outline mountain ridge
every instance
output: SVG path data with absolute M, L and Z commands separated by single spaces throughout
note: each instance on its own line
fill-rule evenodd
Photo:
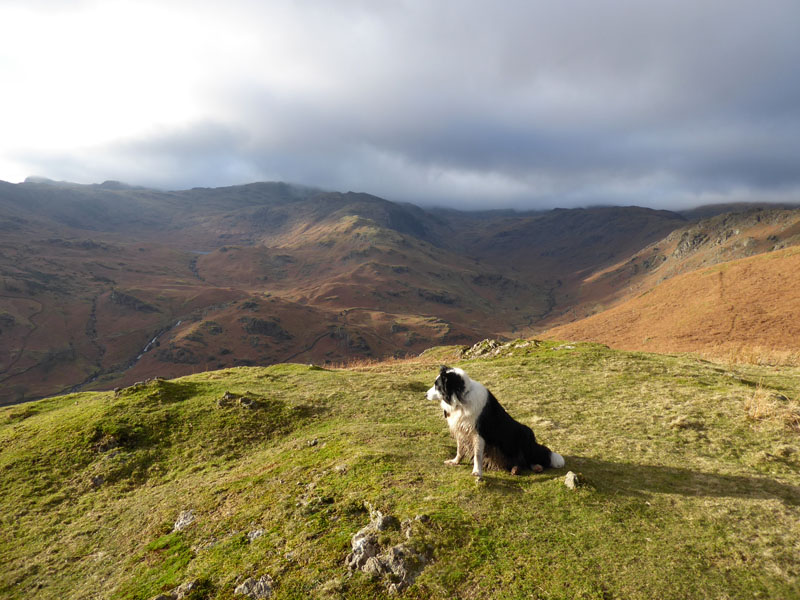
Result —
M 127 186 L 0 182 L 0 331 L 5 343 L 0 353 L 0 404 L 40 397 L 82 385 L 92 388 L 115 387 L 158 375 L 176 376 L 201 370 L 296 360 L 321 363 L 413 354 L 435 344 L 470 344 L 487 337 L 506 338 L 538 334 L 548 328 L 593 314 L 655 285 L 658 279 L 702 266 L 701 255 L 726 259 L 797 243 L 797 210 L 752 209 L 745 217 L 713 217 L 701 226 L 676 213 L 636 207 L 601 207 L 529 212 L 487 211 L 475 214 L 396 203 L 368 194 L 332 192 L 277 182 L 167 192 Z M 672 254 L 683 243 L 690 251 L 682 257 L 661 260 L 667 246 Z M 709 240 L 739 228 L 711 253 Z M 779 214 L 771 225 L 757 216 Z

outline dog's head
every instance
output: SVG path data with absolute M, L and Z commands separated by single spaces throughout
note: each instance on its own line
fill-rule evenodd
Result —
M 452 368 L 445 366 L 441 366 L 439 374 L 435 381 L 434 386 L 427 391 L 427 399 L 430 400 L 443 402 L 449 405 L 462 402 L 464 394 L 469 384 L 470 380 L 464 371 L 458 368 Z

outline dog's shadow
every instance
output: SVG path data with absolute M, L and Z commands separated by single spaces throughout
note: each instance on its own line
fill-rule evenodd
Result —
M 527 472 L 515 477 L 508 475 L 497 476 L 494 472 L 484 473 L 483 482 L 486 488 L 505 493 L 523 493 L 526 483 L 532 479 L 541 482 L 564 477 L 567 471 L 579 472 L 592 488 L 603 494 L 620 494 L 630 496 L 640 496 L 653 493 L 674 494 L 690 497 L 721 497 L 763 499 L 776 499 L 793 506 L 800 505 L 800 486 L 784 483 L 765 476 L 734 475 L 711 473 L 685 468 L 608 461 L 591 457 L 565 456 L 566 467 L 556 470 L 547 470 L 541 474 Z
M 789 505 L 800 505 L 800 486 L 780 482 L 770 477 L 758 475 L 735 475 L 711 473 L 685 468 L 608 461 L 590 457 L 565 456 L 567 467 L 561 471 L 570 470 L 581 472 L 590 483 L 600 492 L 630 495 L 640 495 L 650 493 L 678 494 L 689 497 L 721 497 L 767 499 L 777 499 Z

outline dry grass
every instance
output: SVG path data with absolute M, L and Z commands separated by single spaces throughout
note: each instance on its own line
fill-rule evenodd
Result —
M 775 393 L 762 387 L 761 380 L 751 396 L 745 400 L 745 409 L 748 417 L 755 421 L 774 421 L 779 422 L 789 429 L 800 432 L 800 404 L 780 394 Z
M 705 358 L 718 362 L 733 365 L 743 364 L 765 366 L 792 367 L 800 366 L 800 349 L 778 349 L 761 346 L 735 345 L 737 346 L 717 346 L 698 353 Z

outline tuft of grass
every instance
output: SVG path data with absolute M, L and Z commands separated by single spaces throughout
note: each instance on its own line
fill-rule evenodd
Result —
M 800 405 L 783 395 L 764 388 L 760 381 L 745 403 L 745 409 L 749 418 L 755 421 L 761 421 L 768 420 L 783 423 L 786 428 L 800 433 Z

